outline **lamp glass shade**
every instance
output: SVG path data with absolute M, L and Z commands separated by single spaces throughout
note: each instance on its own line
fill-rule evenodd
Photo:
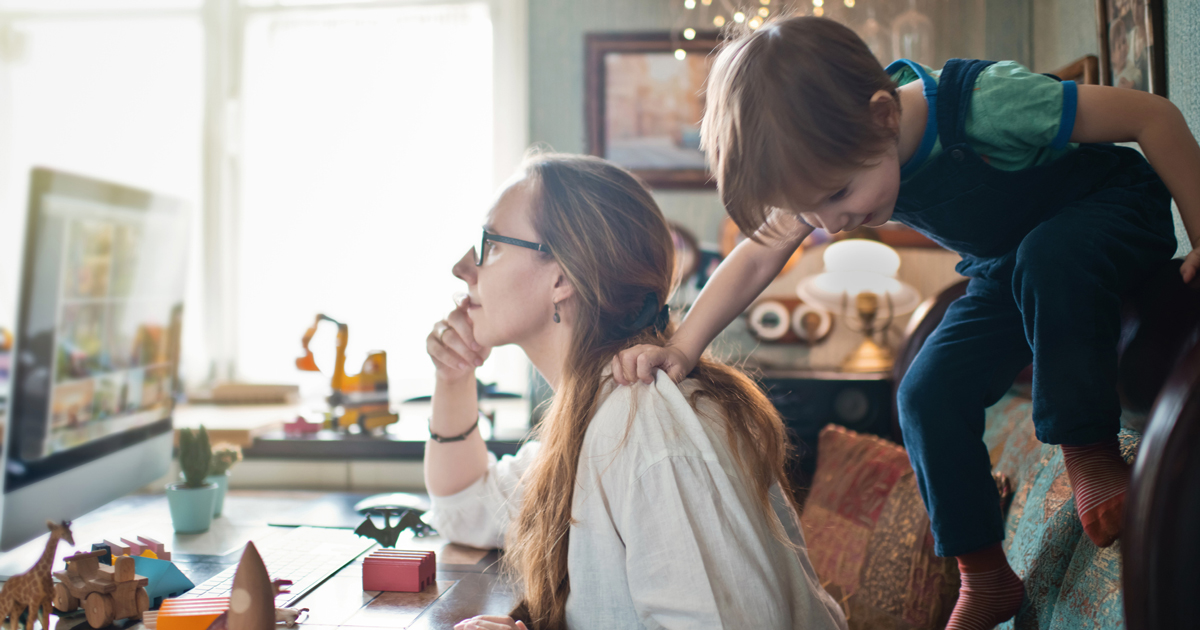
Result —
M 847 311 L 854 314 L 853 300 L 860 292 L 871 292 L 880 297 L 880 313 L 898 315 L 909 313 L 918 306 L 921 297 L 913 287 L 895 278 L 900 264 L 899 254 L 885 244 L 865 239 L 848 239 L 830 244 L 824 252 L 825 272 L 807 277 L 797 287 L 798 296 L 805 302 L 836 313 Z
M 877 241 L 862 239 L 848 239 L 829 244 L 823 255 L 826 272 L 867 272 L 895 278 L 900 265 L 900 256 L 890 247 Z
M 908 313 L 915 309 L 920 302 L 920 296 L 914 288 L 894 278 L 867 272 L 851 272 L 827 272 L 805 278 L 797 287 L 798 296 L 807 303 L 838 313 L 848 310 L 853 312 L 854 306 L 853 300 L 859 293 L 870 292 L 880 296 L 880 313 L 886 313 L 890 311 L 892 315 L 900 315 Z

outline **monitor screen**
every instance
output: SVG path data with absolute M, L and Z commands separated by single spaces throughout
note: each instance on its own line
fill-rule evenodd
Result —
M 35 169 L 31 179 L 29 217 L 14 361 L 5 490 L 6 494 L 169 430 L 176 387 L 186 263 L 187 219 L 183 208 L 171 199 L 139 190 L 46 169 Z

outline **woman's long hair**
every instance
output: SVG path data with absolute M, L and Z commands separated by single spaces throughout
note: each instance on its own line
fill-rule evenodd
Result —
M 653 309 L 661 309 L 673 286 L 673 246 L 667 223 L 646 187 L 630 173 L 606 161 L 594 157 L 544 154 L 528 158 L 523 169 L 535 192 L 533 225 L 575 290 L 575 318 L 573 336 L 557 391 L 537 433 L 542 446 L 536 463 L 526 472 L 521 510 L 508 535 L 505 562 L 517 579 L 520 603 L 512 614 L 534 630 L 565 628 L 565 607 L 570 588 L 567 566 L 569 530 L 578 463 L 587 428 L 598 407 L 604 379 L 602 374 L 617 352 L 638 343 L 665 345 L 672 327 L 631 330 L 629 326 L 644 309 L 648 293 L 655 295 Z M 778 538 L 788 540 L 773 513 L 768 492 L 776 482 L 796 507 L 785 469 L 789 445 L 780 416 L 752 381 L 738 371 L 703 358 L 688 377 L 699 381 L 691 402 L 694 406 L 700 397 L 709 397 L 724 414 L 726 435 L 739 466 Z

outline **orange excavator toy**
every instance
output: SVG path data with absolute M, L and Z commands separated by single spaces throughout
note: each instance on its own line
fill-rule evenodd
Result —
M 331 382 L 332 393 L 328 398 L 331 410 L 328 416 L 331 428 L 346 430 L 356 424 L 367 433 L 398 421 L 398 414 L 391 412 L 389 404 L 386 351 L 372 351 L 368 355 L 359 374 L 350 377 L 345 371 L 345 353 L 348 341 L 348 326 L 323 314 L 318 314 L 312 326 L 307 330 L 302 339 L 305 356 L 296 359 L 297 368 L 307 371 L 319 371 L 309 344 L 322 321 L 332 322 L 338 326 L 335 364 Z

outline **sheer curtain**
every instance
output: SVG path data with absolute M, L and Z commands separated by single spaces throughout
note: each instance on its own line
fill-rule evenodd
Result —
M 368 350 L 386 349 L 393 392 L 403 396 L 430 393 L 433 369 L 425 353 L 425 338 L 433 323 L 453 308 L 452 294 L 465 288 L 449 269 L 477 239 L 494 187 L 493 23 L 487 2 L 346 9 L 309 7 L 251 13 L 246 21 L 240 146 L 235 148 L 241 162 L 237 216 L 237 375 L 248 380 L 294 382 L 301 376 L 294 366 L 301 336 L 318 312 L 350 324 L 347 371 L 357 372 Z M 480 375 L 510 388 L 525 388 L 525 369 L 511 351 L 504 351 Z M 330 333 L 313 341 L 319 364 L 334 347 Z M 302 382 L 315 388 L 328 384 L 320 377 Z

